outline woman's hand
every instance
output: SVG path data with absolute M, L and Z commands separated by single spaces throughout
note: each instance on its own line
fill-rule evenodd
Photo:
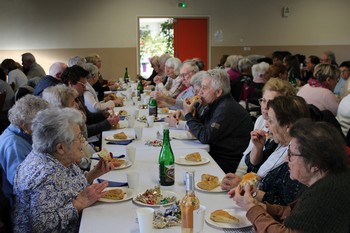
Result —
M 85 208 L 90 206 L 96 202 L 96 201 L 102 197 L 103 191 L 108 185 L 108 183 L 109 182 L 105 181 L 99 184 L 93 184 L 87 187 L 81 192 L 78 195 L 73 201 L 73 203 L 74 207 L 78 210 L 79 214 Z
M 259 204 L 257 200 L 256 200 L 252 197 L 251 192 L 252 191 L 250 185 L 245 186 L 243 191 L 242 186 L 238 185 L 235 189 L 231 189 L 228 193 L 231 198 L 235 201 L 238 206 L 247 211 L 254 206 Z
M 96 166 L 93 167 L 93 169 L 86 173 L 86 178 L 90 184 L 91 183 L 92 183 L 94 179 L 95 179 L 108 172 L 115 168 L 112 162 L 110 162 L 100 159 Z
M 110 124 L 111 126 L 115 126 L 119 123 L 120 117 L 115 115 L 116 114 L 110 114 L 107 119 L 107 120 Z
M 116 107 L 119 107 L 124 105 L 124 99 L 122 98 L 118 98 L 114 100 L 113 101 Z
M 257 129 L 252 131 L 251 132 L 251 138 L 252 142 L 257 149 L 262 150 L 265 144 L 267 135 L 266 137 L 267 132 L 262 130 Z
M 240 183 L 241 180 L 242 179 L 233 173 L 227 173 L 225 177 L 223 179 L 220 185 L 222 190 L 230 190 L 234 188 Z

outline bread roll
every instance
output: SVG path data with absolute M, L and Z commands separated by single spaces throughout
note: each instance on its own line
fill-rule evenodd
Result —
M 219 209 L 221 210 L 216 210 L 211 213 L 210 215 L 210 219 L 216 222 L 226 223 L 235 224 L 239 224 L 239 219 L 238 219 L 230 214 L 226 211 Z
M 185 157 L 185 159 L 189 161 L 200 162 L 201 160 L 201 156 L 199 152 L 195 152 L 193 153 L 187 154 Z
M 191 104 L 195 102 L 199 102 L 201 99 L 201 97 L 199 96 L 193 96 L 189 98 L 189 100 Z
M 111 156 L 110 152 L 108 152 L 105 148 L 103 149 L 99 152 L 96 154 L 100 157 L 99 158 L 105 161 L 111 161 L 111 160 L 113 156 Z
M 253 188 L 256 187 L 257 183 L 260 181 L 260 177 L 255 173 L 251 172 L 246 174 L 242 177 L 241 183 L 240 181 L 239 185 L 240 185 L 242 189 L 244 189 L 246 185 L 250 185 L 252 189 Z

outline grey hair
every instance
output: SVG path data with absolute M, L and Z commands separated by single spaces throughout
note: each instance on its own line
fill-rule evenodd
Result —
M 261 75 L 263 75 L 267 72 L 269 68 L 269 64 L 265 62 L 260 62 L 262 63 L 255 64 L 253 65 L 251 69 L 252 69 L 252 74 L 253 78 L 257 79 L 260 78 Z
M 83 67 L 86 71 L 90 72 L 89 73 L 86 78 L 88 79 L 88 80 L 92 78 L 96 75 L 97 75 L 99 71 L 97 66 L 92 63 L 85 63 L 84 65 L 83 63 Z
M 33 95 L 28 94 L 18 100 L 13 107 L 9 110 L 8 115 L 9 121 L 14 125 L 18 127 L 24 126 L 28 129 L 30 129 L 32 124 L 32 122 L 38 111 L 45 109 L 49 107 L 49 103 L 45 100 Z
M 185 66 L 189 67 L 190 68 L 189 72 L 193 72 L 197 73 L 199 70 L 199 69 L 198 65 L 197 65 L 195 60 L 186 60 L 182 63 L 181 68 Z
M 68 101 L 70 97 L 74 98 L 74 99 L 78 97 L 78 93 L 75 89 L 68 87 L 64 85 L 55 85 L 57 86 L 52 86 L 47 88 L 43 91 L 42 98 L 46 100 L 53 107 L 63 108 L 64 107 L 69 107 L 68 105 Z
M 205 71 L 200 71 L 196 73 L 191 77 L 191 85 L 193 86 L 197 86 L 201 87 L 201 84 L 203 79 L 207 74 L 207 72 Z
M 71 108 L 64 108 L 60 109 L 56 108 L 50 108 L 39 112 L 33 121 L 32 128 L 33 150 L 38 153 L 47 153 L 53 155 L 56 151 L 56 146 L 60 143 L 64 143 L 70 147 L 75 139 L 75 133 L 72 127 L 72 124 L 78 124 L 79 126 L 83 123 L 83 119 L 82 115 L 78 110 Z
M 170 55 L 166 53 L 164 54 L 162 54 L 159 58 L 159 63 L 160 65 L 164 64 L 164 66 L 166 62 L 170 57 L 171 59 L 171 55 Z
M 86 59 L 84 57 L 78 56 L 73 56 L 75 57 L 71 57 L 68 61 L 68 66 L 71 67 L 75 65 L 81 66 L 82 68 L 83 64 L 87 63 L 86 62 Z
M 225 68 L 232 68 L 236 70 L 238 70 L 238 64 L 239 60 L 240 60 L 244 57 L 240 55 L 231 55 L 229 56 L 228 56 L 224 65 Z
M 335 53 L 331 51 L 325 51 L 324 53 L 331 62 L 332 64 L 336 63 L 336 60 Z
M 165 65 L 165 69 L 166 71 L 167 67 L 171 67 L 174 68 L 174 72 L 177 77 L 180 73 L 180 69 L 181 65 L 182 64 L 180 59 L 176 58 L 170 58 L 166 61 Z
M 253 64 L 253 63 L 249 58 L 243 57 L 245 58 L 240 59 L 238 63 L 238 72 L 239 70 L 242 74 L 242 72 L 246 72 L 247 70 L 251 69 L 251 68 Z
M 49 69 L 49 75 L 56 78 L 58 76 L 60 76 L 67 67 L 67 65 L 65 63 L 61 62 L 56 62 L 52 64 Z
M 23 54 L 22 55 L 22 59 L 23 61 L 27 61 L 36 62 L 36 60 L 33 54 L 28 52 Z
M 213 70 L 208 70 L 205 77 L 210 77 L 212 82 L 212 86 L 215 91 L 222 89 L 222 95 L 225 95 L 230 93 L 230 91 L 231 91 L 229 78 L 226 71 L 222 69 L 211 69 Z

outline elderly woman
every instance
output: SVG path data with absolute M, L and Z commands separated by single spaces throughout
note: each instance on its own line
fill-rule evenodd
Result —
M 238 80 L 241 75 L 241 74 L 238 70 L 238 64 L 239 60 L 243 58 L 243 56 L 239 55 L 232 55 L 228 56 L 224 64 L 224 66 L 227 70 L 228 75 L 230 79 L 230 80 L 234 82 Z
M 139 75 L 138 75 L 137 79 L 141 78 L 143 86 L 147 87 L 148 90 L 150 87 L 154 87 L 155 85 L 154 80 L 153 82 L 154 77 L 155 77 L 160 73 L 160 69 L 159 56 L 156 55 L 152 57 L 151 56 L 150 61 L 151 66 L 153 69 L 152 74 L 146 79 Z
M 313 104 L 321 110 L 328 110 L 332 112 L 336 117 L 339 102 L 333 91 L 337 83 L 337 80 L 339 76 L 339 69 L 335 65 L 327 64 L 318 64 L 314 70 L 314 78 L 310 78 L 307 84 L 302 87 L 297 94 L 305 99 L 308 104 Z
M 84 69 L 89 72 L 87 79 L 86 88 L 84 94 L 83 93 L 85 102 L 84 103 L 87 108 L 90 112 L 97 112 L 108 109 L 114 109 L 114 107 L 123 105 L 123 100 L 122 98 L 118 98 L 114 100 L 103 101 L 99 102 L 96 92 L 93 87 L 98 80 L 98 71 L 99 73 L 97 66 L 91 63 L 87 63 L 83 65 Z
M 180 74 L 181 60 L 177 58 L 170 58 L 166 61 L 165 66 L 165 72 L 168 78 L 166 83 L 163 86 L 163 81 L 160 76 L 155 76 L 154 81 L 156 84 L 156 90 L 162 92 L 162 93 L 167 95 L 172 98 L 176 98 L 179 93 L 184 90 L 184 86 L 182 83 L 182 77 L 178 75 Z
M 40 111 L 32 123 L 33 138 L 33 150 L 18 168 L 16 174 L 14 183 L 15 207 L 13 216 L 14 228 L 14 232 L 77 232 L 79 228 L 79 221 L 80 215 L 83 209 L 91 205 L 103 196 L 103 191 L 109 182 L 89 185 L 94 179 L 111 170 L 113 166 L 111 163 L 101 160 L 94 169 L 84 175 L 77 165 L 83 155 L 82 148 L 84 140 L 81 134 L 80 127 L 83 122 L 82 116 L 78 110 L 69 108 L 58 109 L 54 108 Z
M 290 129 L 290 133 L 291 139 L 288 150 L 288 164 L 290 172 L 290 178 L 300 182 L 308 187 L 303 193 L 297 201 L 287 206 L 271 205 L 267 203 L 261 203 L 252 197 L 250 187 L 245 187 L 245 193 L 239 186 L 229 192 L 236 204 L 248 211 L 246 216 L 253 224 L 257 232 L 269 232 L 273 233 L 292 232 L 313 232 L 317 233 L 330 232 L 350 232 L 350 220 L 349 216 L 350 208 L 350 172 L 346 162 L 346 155 L 344 149 L 345 144 L 343 138 L 337 130 L 327 123 L 321 122 L 311 122 L 311 120 L 304 119 L 297 122 Z
M 44 90 L 42 98 L 48 101 L 52 107 L 64 108 L 67 107 L 72 108 L 79 109 L 75 100 L 78 96 L 77 90 L 68 87 L 64 85 L 58 85 L 56 86 L 50 87 Z M 83 146 L 84 156 L 78 166 L 84 170 L 89 170 L 90 168 L 91 159 L 92 155 L 96 152 L 88 142 L 84 140 Z M 87 141 L 87 128 L 85 123 L 86 119 L 84 112 L 81 112 L 84 122 L 81 126 L 81 131 L 83 136 Z
M 93 87 L 98 94 L 98 98 L 101 102 L 103 100 L 104 96 L 104 91 L 116 90 L 118 88 L 118 84 L 113 81 L 111 81 L 103 79 L 102 75 L 100 72 L 100 70 L 102 66 L 102 60 L 100 56 L 98 54 L 94 53 L 85 57 L 87 63 L 91 63 L 98 67 L 98 79 L 99 81 L 94 84 Z
M 12 201 L 12 192 L 15 173 L 17 167 L 26 157 L 32 149 L 32 139 L 31 135 L 32 133 L 31 128 L 32 122 L 38 111 L 45 109 L 49 107 L 49 103 L 41 98 L 31 95 L 27 95 L 16 102 L 14 106 L 9 111 L 9 118 L 10 124 L 0 137 L 0 168 L 3 176 L 2 185 L 4 193 L 10 202 Z
M 273 99 L 278 96 L 295 96 L 296 92 L 292 85 L 287 81 L 276 78 L 272 78 L 268 81 L 267 81 L 263 88 L 263 95 L 261 99 L 260 98 L 260 103 L 262 115 L 259 116 L 255 122 L 254 129 L 257 130 L 262 130 L 266 132 L 270 131 L 266 127 L 266 121 L 268 118 L 268 113 L 267 102 Z M 227 173 L 221 184 L 222 189 L 227 190 L 231 189 L 237 186 L 240 181 L 242 176 L 247 173 L 247 166 L 245 163 L 245 156 L 251 152 L 254 144 L 252 140 L 250 140 L 249 144 L 243 154 L 244 154 L 237 169 L 235 173 Z
M 183 78 L 182 79 L 182 84 L 185 87 L 183 91 L 175 98 L 166 95 L 161 92 L 156 91 L 152 93 L 153 97 L 157 100 L 162 102 L 162 104 L 164 104 L 171 109 L 182 109 L 183 105 L 183 99 L 191 97 L 195 95 L 195 88 L 200 89 L 201 83 L 201 78 L 199 81 L 198 77 L 195 81 L 195 86 L 193 83 L 191 84 L 192 77 L 199 71 L 199 69 L 195 61 L 191 60 L 185 60 L 181 66 L 180 71 L 179 77 Z M 199 91 L 198 89 L 197 93 L 197 95 Z
M 238 62 L 238 71 L 240 72 L 241 76 L 240 76 L 234 80 L 230 80 L 231 92 L 231 94 L 236 101 L 239 102 L 241 93 L 242 92 L 243 82 L 245 82 L 245 80 L 252 80 L 252 77 L 251 68 L 253 64 L 251 60 L 250 59 L 245 57 L 246 58 L 241 58 Z
M 310 117 L 310 113 L 307 104 L 301 97 L 293 96 L 279 96 L 267 102 L 268 114 L 268 118 L 266 122 L 266 126 L 269 130 L 269 134 L 272 135 L 273 141 L 267 140 L 266 131 L 257 129 L 251 132 L 251 138 L 253 145 L 251 152 L 246 155 L 245 162 L 248 167 L 247 172 L 256 172 L 261 178 L 261 182 L 258 189 L 255 193 L 255 197 L 260 201 L 266 201 L 273 204 L 277 204 L 286 205 L 294 201 L 297 194 L 302 186 L 296 181 L 292 181 L 289 177 L 289 173 L 287 163 L 284 162 L 284 159 L 287 155 L 287 151 L 291 138 L 288 132 L 290 128 L 296 120 Z

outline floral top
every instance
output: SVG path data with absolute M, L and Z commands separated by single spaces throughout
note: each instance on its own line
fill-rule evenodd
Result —
M 73 199 L 84 189 L 89 185 L 84 175 L 77 165 L 73 164 L 69 167 L 63 166 L 59 161 L 49 154 L 42 154 L 32 151 L 18 168 L 15 176 L 14 185 L 15 204 L 13 216 L 14 232 L 78 232 L 79 228 L 79 215 L 77 210 L 73 205 Z

